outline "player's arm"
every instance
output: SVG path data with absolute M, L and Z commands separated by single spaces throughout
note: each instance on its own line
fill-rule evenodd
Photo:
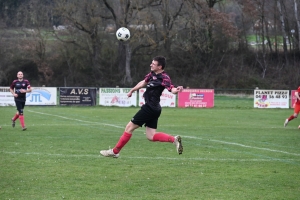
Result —
M 14 97 L 18 97 L 18 93 L 17 95 L 18 91 L 16 90 L 15 89 L 15 82 L 14 80 L 10 86 L 10 91 Z
M 10 88 L 10 92 L 14 95 L 15 94 L 14 89 Z
M 136 86 L 131 89 L 127 95 L 129 97 L 131 97 L 133 92 L 137 91 L 137 90 L 146 86 L 147 84 L 148 83 L 144 80 L 143 80 L 139 82 Z
M 28 93 L 32 92 L 32 88 L 30 87 L 28 87 L 26 91 L 26 93 Z
M 178 87 L 174 87 L 171 89 L 171 93 L 176 94 L 179 92 L 181 92 L 183 90 L 183 86 L 176 86 Z
M 28 80 L 25 80 L 27 86 L 26 89 L 22 89 L 21 92 L 22 93 L 30 93 L 32 91 L 30 83 Z
M 299 91 L 298 93 L 296 90 L 295 94 L 296 98 L 300 101 Z
M 25 90 L 26 89 L 20 89 L 20 92 L 23 93 L 30 93 L 32 91 L 31 87 L 29 87 Z
M 170 92 L 174 94 L 178 94 L 177 93 L 182 91 L 183 90 L 183 86 L 176 86 L 176 87 L 173 85 L 169 76 L 164 76 L 162 82 L 162 86 L 163 86 Z

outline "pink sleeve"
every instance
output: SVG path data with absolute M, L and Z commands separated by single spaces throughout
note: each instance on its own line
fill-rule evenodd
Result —
M 10 86 L 10 89 L 14 89 L 15 87 L 15 81 L 16 83 L 15 79 Z
M 147 74 L 144 79 L 146 83 L 147 81 L 147 84 L 150 80 L 151 76 L 151 72 Z

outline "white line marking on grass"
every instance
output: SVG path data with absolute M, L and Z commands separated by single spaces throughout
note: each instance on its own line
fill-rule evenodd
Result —
M 190 136 L 184 136 L 184 137 L 193 139 L 197 139 L 211 141 L 225 144 L 238 146 L 246 148 L 249 148 L 262 150 L 274 152 L 282 153 L 290 155 L 299 156 L 300 156 L 300 154 L 294 153 L 283 151 L 277 150 L 266 148 L 252 146 L 244 145 L 239 143 L 229 142 L 218 140 L 210 139 L 206 139 Z
M 34 111 L 30 110 L 27 111 L 31 112 L 36 113 L 38 114 L 52 116 L 61 118 L 69 120 L 82 122 L 86 123 L 95 124 L 99 124 L 113 127 L 117 128 L 121 128 L 124 129 L 124 127 L 119 126 L 112 124 L 103 123 L 95 122 L 87 121 L 74 118 L 70 118 L 58 115 L 50 114 L 39 112 Z
M 286 161 L 300 161 L 300 160 L 292 159 L 245 159 L 225 158 L 185 158 L 181 156 L 182 157 L 142 157 L 136 156 L 138 157 L 126 156 L 122 156 L 122 158 L 133 159 L 153 160 L 172 160 L 191 161 L 220 161 L 247 162 L 268 162 L 281 161 L 279 162 Z M 18 152 L 12 151 L 14 152 L 1 151 L 2 153 L 9 154 L 14 154 L 33 155 L 49 156 L 60 157 L 82 157 L 101 158 L 105 158 L 104 156 L 93 154 L 94 155 L 88 154 L 83 155 L 73 154 L 51 154 L 47 153 L 29 152 Z M 108 158 L 106 158 L 106 159 L 110 159 Z

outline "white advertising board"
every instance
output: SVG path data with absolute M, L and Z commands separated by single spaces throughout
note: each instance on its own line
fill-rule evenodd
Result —
M 160 98 L 160 103 L 161 107 L 176 107 L 176 95 L 175 95 L 167 90 L 168 89 L 164 89 L 164 90 Z M 144 92 L 145 94 L 146 88 L 142 88 L 140 89 L 139 90 L 139 106 L 141 106 L 145 104 L 145 101 L 143 97 Z
M 30 93 L 26 93 L 26 105 L 57 105 L 57 88 L 55 87 L 32 87 L 32 92 Z M 10 92 L 9 87 L 0 87 L 0 106 L 15 106 L 14 98 L 12 94 Z
M 289 108 L 289 90 L 254 90 L 254 108 Z
M 57 88 L 55 87 L 32 87 L 32 92 L 30 93 L 26 93 L 26 105 L 57 105 Z
M 5 87 L 6 86 L 1 86 L 0 89 L 0 106 L 15 106 L 14 98 L 10 91 L 10 87 L 9 86 Z
M 99 104 L 105 106 L 114 106 L 125 107 L 136 106 L 137 104 L 137 94 L 138 93 L 134 92 L 131 97 L 127 97 L 127 93 L 129 92 L 131 88 L 99 88 Z

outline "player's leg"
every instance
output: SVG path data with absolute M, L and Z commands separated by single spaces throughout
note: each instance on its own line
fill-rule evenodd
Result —
M 175 146 L 178 153 L 178 154 L 182 154 L 183 150 L 182 140 L 180 136 L 173 136 L 163 132 L 156 132 L 155 133 L 156 129 L 151 129 L 153 128 L 146 127 L 146 136 L 148 139 L 149 140 L 154 142 L 157 141 L 162 142 L 166 142 L 173 143 Z
M 127 143 L 131 138 L 132 134 L 134 130 L 140 127 L 139 125 L 135 124 L 131 121 L 127 124 L 127 125 L 125 129 L 125 130 L 117 143 L 113 149 L 113 152 L 116 154 L 118 154 L 121 150 Z
M 284 123 L 284 127 L 286 127 L 289 122 L 290 121 L 298 117 L 298 115 L 300 111 L 300 105 L 296 104 L 294 108 L 294 112 L 293 115 L 292 115 L 288 118 L 286 119 Z
M 18 108 L 19 114 L 20 123 L 22 127 L 23 132 L 24 131 L 27 129 L 25 126 L 24 112 L 25 102 L 18 102 L 20 103 L 20 107 Z
M 15 121 L 19 118 L 19 111 L 17 111 L 13 118 L 11 119 L 12 123 L 12 126 L 14 129 L 15 125 Z M 15 102 L 17 109 L 18 110 L 18 106 L 19 106 L 21 105 L 17 105 L 18 104 L 17 101 Z
M 160 112 L 158 112 L 154 115 L 155 117 L 153 120 L 147 121 L 145 125 L 146 127 L 146 136 L 148 140 L 155 142 L 155 141 L 172 143 L 175 145 L 176 149 L 179 154 L 182 154 L 183 150 L 182 141 L 180 136 L 173 136 L 169 134 L 162 132 L 156 132 L 158 121 L 159 115 L 160 117 Z
M 130 139 L 134 130 L 138 128 L 143 126 L 144 123 L 152 116 L 149 116 L 148 107 L 146 106 L 142 106 L 140 110 L 135 114 L 130 122 L 126 125 L 125 130 L 119 140 L 115 147 L 113 148 L 113 152 L 117 154 L 121 151 L 121 150 L 127 143 Z
M 175 139 L 175 136 L 173 136 L 163 132 L 156 132 L 156 129 L 151 129 L 153 128 L 146 127 L 146 136 L 149 141 L 157 142 L 155 141 L 162 142 L 166 142 L 173 143 Z
M 135 124 L 130 121 L 127 125 L 124 132 L 123 133 L 114 148 L 106 150 L 102 150 L 101 149 L 100 154 L 106 157 L 110 157 L 117 158 L 119 157 L 119 153 L 124 146 L 128 143 L 131 138 L 132 134 L 133 131 L 139 127 L 139 126 Z
M 145 123 L 143 119 L 143 118 L 145 115 L 145 111 L 142 107 L 135 115 L 125 128 L 125 129 L 119 140 L 115 146 L 114 148 L 106 150 L 102 150 L 101 149 L 100 154 L 106 157 L 110 157 L 117 158 L 119 157 L 119 153 L 121 150 L 128 142 L 131 138 L 132 134 L 134 130 L 140 127 Z

